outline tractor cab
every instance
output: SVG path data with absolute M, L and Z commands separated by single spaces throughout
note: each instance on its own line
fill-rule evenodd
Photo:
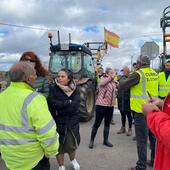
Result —
M 74 75 L 74 77 L 75 79 L 88 78 L 92 80 L 95 78 L 95 74 L 94 65 L 91 52 L 86 46 L 77 44 L 57 44 L 59 45 L 54 45 L 50 47 L 50 54 L 49 69 L 52 74 L 57 73 L 61 68 L 65 68 L 71 70 Z

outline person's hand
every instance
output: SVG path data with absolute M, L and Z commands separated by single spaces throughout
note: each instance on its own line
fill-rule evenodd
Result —
M 150 112 L 154 110 L 157 111 L 160 109 L 154 104 L 152 103 L 145 103 L 143 104 L 142 105 L 142 110 L 144 115 L 147 115 L 149 111 Z
M 115 72 L 112 70 L 110 70 L 108 74 L 108 76 L 110 76 L 113 80 L 116 75 L 116 72 Z
M 123 69 L 123 74 L 127 76 L 129 75 L 130 71 L 128 67 L 126 65 Z
M 162 108 L 163 102 L 163 100 L 162 100 L 157 97 L 152 97 L 152 100 L 149 100 L 149 102 L 159 107 L 160 108 Z
M 115 76 L 115 73 L 113 73 L 109 75 L 113 80 Z

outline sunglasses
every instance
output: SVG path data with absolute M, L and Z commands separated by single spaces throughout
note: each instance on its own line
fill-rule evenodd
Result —
M 36 62 L 35 61 L 31 59 L 24 59 L 24 61 L 34 62 L 32 63 Z

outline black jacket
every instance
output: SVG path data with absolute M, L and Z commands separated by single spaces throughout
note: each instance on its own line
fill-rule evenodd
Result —
M 70 97 L 68 97 L 65 93 L 60 87 L 55 84 L 50 86 L 49 95 L 47 101 L 48 101 L 49 109 L 56 123 L 57 127 L 57 131 L 59 134 L 59 141 L 60 143 L 64 143 L 65 137 L 68 129 L 69 129 L 74 133 L 72 134 L 76 137 L 78 145 L 80 143 L 79 124 L 79 114 L 80 96 L 77 88 L 74 91 Z M 71 99 L 71 103 L 70 101 Z
M 130 111 L 130 89 L 118 89 L 118 97 L 117 95 L 118 103 L 118 108 L 121 112 Z M 125 80 L 128 78 L 124 75 L 119 79 L 124 80 Z

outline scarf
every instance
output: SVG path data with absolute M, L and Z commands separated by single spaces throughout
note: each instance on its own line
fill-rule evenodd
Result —
M 62 85 L 56 81 L 56 78 L 55 81 L 56 85 L 60 87 L 67 96 L 70 97 L 76 88 L 76 86 L 75 82 L 72 81 L 70 84 L 71 85 L 64 86 L 66 85 Z

